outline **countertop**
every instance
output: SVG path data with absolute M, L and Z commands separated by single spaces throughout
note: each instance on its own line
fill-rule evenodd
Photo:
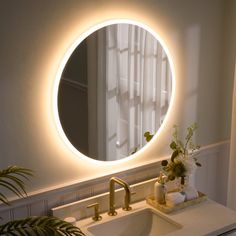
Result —
M 155 209 L 158 213 L 160 215 L 173 221 L 174 221 L 182 226 L 181 228 L 171 233 L 166 234 L 169 236 L 202 236 L 200 235 L 214 236 L 219 235 L 231 229 L 236 228 L 236 212 L 217 203 L 211 200 L 207 199 L 207 200 L 198 204 L 186 208 L 178 211 L 167 214 L 161 212 Z M 108 216 L 106 212 L 102 214 L 103 219 L 99 222 L 95 222 L 90 218 L 82 220 L 76 222 L 76 226 L 77 226 L 88 236 L 92 235 L 87 231 L 87 227 L 94 225 L 103 223 L 115 218 L 116 217 L 121 217 L 126 214 L 130 214 L 118 208 L 118 216 Z M 133 212 L 144 208 L 154 208 L 147 204 L 145 200 L 137 203 L 131 204 L 133 209 L 129 212 Z

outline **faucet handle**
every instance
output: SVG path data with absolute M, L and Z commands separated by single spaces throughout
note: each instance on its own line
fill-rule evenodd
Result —
M 99 221 L 103 218 L 99 215 L 99 203 L 94 203 L 89 205 L 88 204 L 87 208 L 94 208 L 94 216 L 91 218 L 95 221 Z

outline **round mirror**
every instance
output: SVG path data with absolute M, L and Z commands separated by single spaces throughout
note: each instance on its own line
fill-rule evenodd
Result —
M 78 151 L 91 158 L 103 161 L 112 161 L 121 159 L 131 155 L 142 148 L 148 142 L 144 136 L 147 131 L 151 134 L 155 134 L 161 126 L 169 108 L 172 94 L 172 74 L 169 59 L 163 47 L 157 39 L 149 32 L 143 28 L 132 24 L 121 23 L 106 26 L 92 33 L 79 44 L 70 57 L 65 66 L 61 77 L 58 92 L 58 113 L 62 128 L 66 136 L 70 142 Z

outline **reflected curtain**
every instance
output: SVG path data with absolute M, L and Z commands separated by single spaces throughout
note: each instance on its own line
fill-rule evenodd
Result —
M 170 101 L 171 87 L 171 73 L 168 62 L 167 56 L 159 42 L 149 33 L 145 30 L 137 26 L 125 24 L 118 24 L 106 27 L 105 33 L 106 37 L 105 53 L 104 57 L 106 62 L 105 74 L 106 80 L 106 132 L 106 154 L 107 158 L 120 159 L 129 155 L 137 148 L 138 149 L 145 145 L 146 141 L 142 135 L 147 131 L 151 133 L 155 133 L 158 129 L 163 121 L 165 115 Z

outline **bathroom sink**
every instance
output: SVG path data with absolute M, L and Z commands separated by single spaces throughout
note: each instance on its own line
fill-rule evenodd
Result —
M 175 222 L 159 214 L 155 211 L 149 208 L 146 208 L 139 210 L 120 217 L 117 216 L 110 220 L 106 222 L 91 226 L 87 228 L 88 232 L 93 235 L 96 236 L 112 235 L 113 236 L 152 236 L 167 235 L 167 234 L 180 229 L 182 226 Z

